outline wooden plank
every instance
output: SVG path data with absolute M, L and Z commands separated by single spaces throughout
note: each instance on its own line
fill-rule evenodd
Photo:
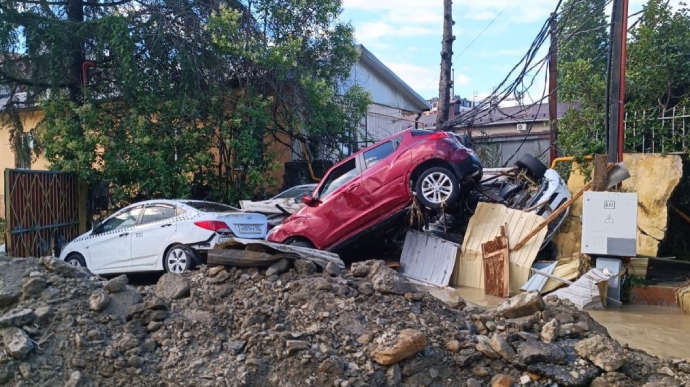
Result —
M 334 263 L 343 269 L 345 267 L 344 262 L 340 259 L 338 255 L 334 253 L 311 248 L 276 243 L 258 239 L 246 239 L 233 237 L 228 241 L 217 246 L 217 248 L 226 248 L 228 247 L 237 249 L 240 248 L 260 249 L 257 247 L 249 247 L 253 245 L 260 245 L 265 246 L 266 252 L 270 254 L 285 253 L 293 254 L 302 259 L 310 260 L 324 269 L 329 262 Z
M 509 256 L 508 239 L 506 236 L 506 226 L 501 226 L 501 234 L 494 239 L 481 244 L 485 275 L 484 278 L 485 294 L 504 298 L 509 296 Z

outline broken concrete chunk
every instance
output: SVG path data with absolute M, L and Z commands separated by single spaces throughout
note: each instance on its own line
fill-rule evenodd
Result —
M 35 277 L 28 280 L 22 287 L 23 299 L 29 299 L 38 296 L 47 287 L 47 283 L 45 279 L 40 277 Z
M 268 268 L 265 273 L 267 277 L 269 276 L 276 275 L 280 275 L 287 272 L 290 268 L 292 265 L 290 260 L 284 258 L 279 261 Z
M 581 341 L 575 347 L 576 351 L 578 355 L 589 360 L 598 367 L 608 372 L 612 372 L 617 370 L 623 366 L 624 362 L 623 352 L 621 346 L 616 342 L 611 339 L 600 335 L 596 335 Z
M 190 296 L 190 286 L 187 280 L 183 275 L 171 273 L 165 273 L 159 280 L 155 288 L 155 294 L 159 297 L 165 299 L 170 299 L 174 300 L 184 298 Z
M 498 334 L 493 334 L 489 342 L 492 349 L 503 359 L 508 362 L 512 361 L 516 355 L 515 351 L 512 347 L 502 335 Z
M 342 272 L 342 271 L 341 267 L 337 264 L 333 262 L 329 262 L 326 266 L 325 268 L 325 272 L 332 276 L 340 276 Z
M 117 293 L 123 291 L 128 283 L 128 277 L 124 274 L 117 277 L 113 278 L 106 282 L 104 286 L 105 290 L 111 293 Z
M 400 332 L 397 338 L 397 342 L 393 346 L 377 350 L 372 353 L 372 358 L 378 363 L 382 365 L 392 365 L 417 353 L 425 349 L 427 342 L 426 336 L 420 331 L 412 329 L 405 329 Z
M 108 306 L 110 302 L 110 298 L 106 292 L 102 290 L 97 290 L 90 295 L 89 302 L 89 309 L 93 311 L 100 312 L 104 310 Z
M 5 328 L 2 332 L 3 340 L 5 347 L 13 358 L 20 360 L 26 358 L 33 349 L 34 345 L 30 338 L 26 334 L 23 330 L 15 327 Z
M 310 344 L 308 342 L 301 340 L 287 340 L 286 343 L 286 347 L 289 355 L 291 356 L 302 350 L 306 350 L 310 348 Z
M 19 327 L 30 324 L 37 317 L 32 309 L 15 309 L 8 312 L 0 317 L 0 328 L 11 327 Z
M 476 346 L 476 350 L 483 354 L 486 357 L 493 359 L 498 359 L 501 357 L 494 350 L 491 345 L 490 340 L 487 336 L 482 335 L 478 335 L 477 338 L 478 342 Z
M 559 334 L 559 324 L 558 320 L 554 318 L 544 325 L 542 328 L 540 335 L 541 340 L 546 343 L 552 343 L 558 338 Z
M 367 277 L 370 273 L 370 269 L 365 262 L 356 262 L 351 265 L 351 272 L 354 277 Z
M 525 292 L 510 298 L 497 307 L 495 311 L 495 315 L 504 317 L 507 319 L 513 319 L 528 316 L 545 309 L 545 303 L 541 295 L 537 292 Z
M 317 268 L 315 263 L 311 261 L 303 259 L 298 259 L 294 261 L 295 271 L 299 274 L 306 275 L 310 275 L 314 273 L 315 273 Z
M 386 267 L 383 261 L 375 261 L 370 277 L 375 290 L 383 294 L 392 294 L 403 295 L 406 293 L 413 293 L 417 291 L 416 287 L 406 278 L 398 272 L 388 267 Z
M 517 351 L 515 362 L 524 366 L 536 363 L 561 364 L 565 364 L 567 355 L 564 350 L 557 345 L 553 344 L 547 344 L 540 341 L 533 340 L 529 340 L 520 344 Z

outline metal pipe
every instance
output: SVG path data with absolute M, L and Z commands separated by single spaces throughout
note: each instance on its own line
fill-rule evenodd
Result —
M 551 169 L 555 169 L 557 164 L 561 162 L 570 162 L 575 161 L 576 158 L 572 156 L 567 156 L 569 157 L 559 157 L 553 160 L 551 164 Z M 593 160 L 593 156 L 589 155 L 587 155 L 583 157 L 583 159 L 589 161 Z

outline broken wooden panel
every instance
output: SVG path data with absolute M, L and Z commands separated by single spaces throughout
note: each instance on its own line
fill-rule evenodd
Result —
M 494 239 L 482 244 L 482 253 L 484 265 L 484 282 L 485 294 L 504 298 L 509 296 L 509 254 L 508 239 L 505 235 L 505 227 L 501 226 L 501 234 Z
M 400 272 L 414 282 L 418 282 L 438 286 L 448 286 L 459 251 L 460 245 L 432 235 L 412 230 L 406 234 L 400 264 Z
M 213 249 L 208 251 L 207 256 L 207 265 L 226 265 L 242 267 L 268 267 L 284 258 L 290 258 L 295 259 L 300 257 L 294 254 L 289 254 L 283 253 L 277 254 L 239 249 L 230 248 L 228 249 Z
M 484 289 L 484 272 L 481 245 L 499 235 L 500 226 L 507 224 L 508 245 L 514 245 L 536 228 L 544 219 L 538 215 L 508 208 L 503 205 L 480 202 L 468 225 L 460 255 L 451 278 L 451 284 L 455 286 L 463 286 Z M 520 293 L 520 288 L 529 278 L 531 266 L 537 255 L 547 233 L 547 228 L 543 228 L 537 235 L 526 243 L 524 247 L 518 250 L 510 251 L 509 258 L 509 283 L 510 293 Z
M 579 254 L 573 256 L 559 259 L 555 268 L 552 274 L 554 276 L 569 281 L 573 281 L 579 277 L 581 261 L 586 256 Z M 563 281 L 559 281 L 549 278 L 543 287 L 541 292 L 544 294 L 554 291 L 564 285 Z

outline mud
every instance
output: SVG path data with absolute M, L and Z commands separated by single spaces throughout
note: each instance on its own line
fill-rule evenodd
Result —
M 690 315 L 686 315 L 678 308 L 641 305 L 625 305 L 620 309 L 594 310 L 588 311 L 592 318 L 606 327 L 610 335 L 623 344 L 627 344 L 632 348 L 639 349 L 657 356 L 690 360 L 690 338 L 687 334 L 690 329 Z M 485 295 L 483 290 L 465 287 L 451 288 L 438 288 L 428 287 L 424 289 L 436 297 L 446 302 L 462 299 L 469 303 L 484 307 L 494 307 L 503 302 L 502 298 Z
M 589 311 L 590 315 L 597 321 L 606 327 L 610 335 L 621 343 L 657 356 L 690 360 L 690 337 L 687 333 L 690 329 L 690 315 L 686 315 L 679 308 L 639 305 L 624 305 L 620 310 L 614 309 Z

